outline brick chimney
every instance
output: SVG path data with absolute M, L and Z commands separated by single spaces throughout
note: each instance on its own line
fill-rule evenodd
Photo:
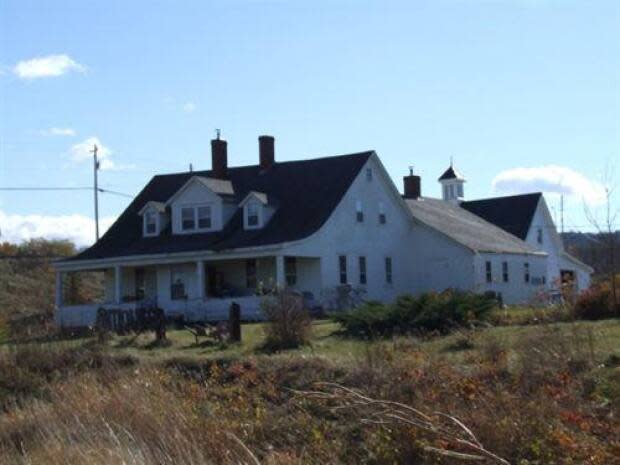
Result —
M 211 140 L 212 160 L 212 176 L 216 178 L 227 178 L 227 142 L 219 138 L 219 133 L 216 139 Z
M 275 140 L 273 136 L 266 135 L 262 135 L 258 137 L 259 145 L 259 162 L 261 171 L 265 171 L 272 167 L 275 162 Z
M 408 176 L 403 176 L 404 186 L 404 197 L 408 199 L 418 199 L 421 195 L 421 177 L 413 174 L 413 170 L 414 169 L 410 168 L 410 172 Z

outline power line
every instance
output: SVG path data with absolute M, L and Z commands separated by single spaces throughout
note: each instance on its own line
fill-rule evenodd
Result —
M 89 191 L 93 190 L 93 187 L 0 187 L 0 191 Z M 113 190 L 102 188 L 97 188 L 97 192 L 121 196 L 129 198 L 133 198 L 133 196 L 129 194 Z

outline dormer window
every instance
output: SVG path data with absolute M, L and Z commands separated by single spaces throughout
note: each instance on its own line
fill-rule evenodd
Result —
M 243 209 L 243 217 L 244 229 L 258 229 L 263 227 L 267 224 L 277 208 L 278 203 L 274 198 L 265 193 L 254 191 L 250 191 L 246 197 L 242 201 L 238 206 Z
M 182 230 L 186 231 L 195 230 L 194 208 L 192 207 L 184 207 L 181 209 L 182 225 Z
M 247 204 L 246 209 L 247 223 L 248 227 L 254 228 L 259 226 L 259 205 L 255 203 L 251 202 Z
M 157 235 L 157 213 L 153 211 L 147 211 L 144 216 L 144 236 L 150 236 Z
M 148 201 L 138 214 L 142 216 L 143 226 L 143 237 L 150 237 L 159 235 L 166 225 L 166 212 L 165 205 L 162 203 L 154 201 Z
M 202 206 L 197 208 L 198 226 L 199 229 L 209 229 L 212 227 L 211 212 L 211 207 L 207 205 L 208 206 Z

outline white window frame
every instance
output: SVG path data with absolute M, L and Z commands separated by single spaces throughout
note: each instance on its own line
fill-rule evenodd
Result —
M 358 200 L 356 202 L 356 221 L 360 223 L 364 223 L 364 217 L 363 206 L 362 201 Z
M 145 211 L 143 217 L 143 235 L 146 237 L 151 237 L 159 235 L 159 214 L 152 209 L 148 209 L 150 210 Z M 148 219 L 149 215 L 153 215 L 154 222 L 155 228 L 154 232 L 148 232 Z
M 198 204 L 185 204 L 179 206 L 179 229 L 181 233 L 187 233 L 206 232 L 214 230 L 213 213 L 213 203 L 200 203 Z M 201 208 L 208 208 L 210 212 L 210 227 L 202 228 L 199 227 L 199 221 L 198 210 Z M 192 210 L 193 222 L 193 228 L 184 228 L 183 219 L 183 210 Z
M 538 227 L 537 230 L 537 243 L 539 244 L 543 244 L 544 241 L 543 236 L 543 229 L 542 227 Z
M 197 230 L 209 230 L 213 228 L 213 210 L 211 204 L 203 204 L 205 205 L 200 205 L 196 207 L 195 212 L 196 210 L 196 226 Z M 200 220 L 208 217 L 209 226 L 200 228 Z M 207 209 L 208 215 L 201 218 L 199 213 L 201 209 Z
M 370 182 L 373 178 L 373 173 L 372 168 L 368 167 L 367 169 L 366 167 L 366 180 Z
M 383 225 L 387 223 L 387 217 L 385 211 L 384 203 L 383 202 L 379 202 L 378 208 L 379 210 L 378 219 L 379 225 Z
M 259 202 L 255 201 L 249 201 L 244 207 L 244 225 L 245 229 L 260 229 L 262 226 L 263 220 L 262 222 L 263 206 Z M 257 223 L 254 225 L 250 224 L 250 207 L 256 207 L 256 213 Z

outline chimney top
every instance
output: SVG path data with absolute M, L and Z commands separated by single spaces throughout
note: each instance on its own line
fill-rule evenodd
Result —
M 212 171 L 213 177 L 218 178 L 227 178 L 227 142 L 219 138 L 219 129 L 216 134 L 216 139 L 211 140 L 212 160 Z
M 259 145 L 259 164 L 261 171 L 265 171 L 269 169 L 274 165 L 275 161 L 275 137 L 268 135 L 262 135 L 258 137 Z
M 413 167 L 410 167 L 410 174 L 403 177 L 404 189 L 404 198 L 411 199 L 418 199 L 421 195 L 421 177 L 413 174 Z

